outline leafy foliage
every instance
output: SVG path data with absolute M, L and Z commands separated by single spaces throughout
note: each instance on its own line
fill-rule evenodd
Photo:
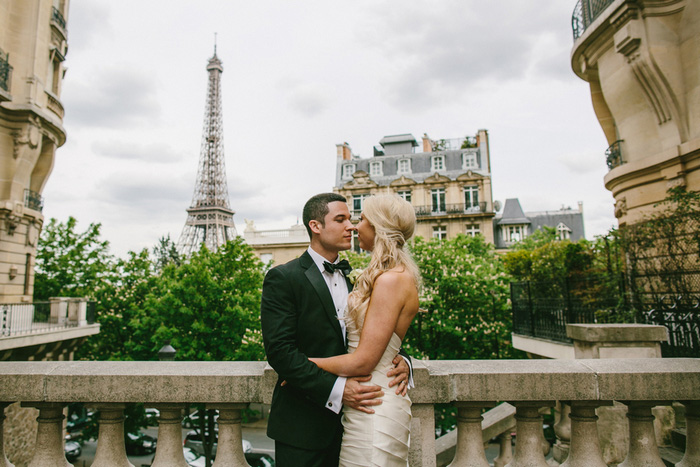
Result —
M 669 189 L 667 198 L 657 206 L 662 208 L 655 214 L 638 223 L 621 229 L 621 237 L 627 260 L 628 272 L 633 293 L 638 302 L 655 302 L 665 295 L 676 296 L 687 296 L 700 290 L 700 193 L 688 192 L 680 187 Z
M 147 298 L 143 308 L 148 311 L 140 314 L 130 323 L 136 330 L 132 353 L 153 356 L 165 342 L 169 342 L 177 351 L 176 360 L 264 360 L 260 328 L 259 313 L 263 275 L 261 262 L 255 257 L 252 249 L 239 238 L 224 245 L 216 252 L 212 252 L 204 247 L 179 266 L 171 264 L 165 267 Z
M 510 344 L 510 312 L 508 306 L 508 286 L 510 278 L 506 273 L 502 263 L 495 253 L 492 245 L 487 244 L 482 236 L 473 237 L 460 235 L 452 239 L 446 240 L 416 238 L 410 248 L 422 274 L 421 309 L 407 333 L 403 346 L 413 357 L 435 359 L 476 359 L 513 358 L 517 354 Z M 345 251 L 344 256 L 354 268 L 366 266 L 370 255 Z
M 492 245 L 486 243 L 482 236 L 459 235 L 453 239 L 445 240 L 416 238 L 411 249 L 423 276 L 423 288 L 421 296 L 421 308 L 427 311 L 418 313 L 415 324 L 410 328 L 405 342 L 408 352 L 432 359 L 477 359 L 512 358 L 515 352 L 510 343 L 510 313 L 508 307 L 508 288 L 509 278 Z
M 101 224 L 92 224 L 83 232 L 77 231 L 77 220 L 70 216 L 65 224 L 53 218 L 45 225 L 41 234 L 37 251 L 34 290 L 34 301 L 43 301 L 53 297 L 93 297 L 94 291 L 110 278 L 114 260 L 110 254 L 108 242 L 100 239 Z

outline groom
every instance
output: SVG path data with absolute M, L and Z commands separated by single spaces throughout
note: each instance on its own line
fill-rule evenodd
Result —
M 268 360 L 279 376 L 274 389 L 267 431 L 268 436 L 275 440 L 276 462 L 279 467 L 337 467 L 342 435 L 340 412 L 343 404 L 373 414 L 372 406 L 380 404 L 381 388 L 375 385 L 360 385 L 361 381 L 369 381 L 371 377 L 351 378 L 338 377 L 320 369 L 309 361 L 307 357 L 328 357 L 346 353 L 344 314 L 348 294 L 352 286 L 345 276 L 350 270 L 343 271 L 346 261 L 338 263 L 338 252 L 350 249 L 354 228 L 345 198 L 335 193 L 324 193 L 312 197 L 304 206 L 303 221 L 311 239 L 309 249 L 298 258 L 270 270 L 265 277 L 262 294 L 261 315 L 264 344 Z M 398 357 L 393 361 L 397 367 L 388 376 L 396 376 L 391 385 L 399 383 L 399 389 L 405 394 L 409 369 L 403 358 Z

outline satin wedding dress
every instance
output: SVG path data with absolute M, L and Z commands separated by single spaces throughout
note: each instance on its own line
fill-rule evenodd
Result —
M 381 405 L 371 407 L 375 410 L 375 414 L 368 414 L 346 406 L 343 410 L 342 422 L 344 430 L 340 456 L 339 467 L 407 467 L 411 416 L 411 402 L 408 396 L 395 395 L 396 386 L 389 388 L 388 383 L 392 380 L 385 375 L 393 366 L 392 362 L 401 347 L 401 340 L 397 334 L 393 333 L 388 345 L 373 372 L 371 381 L 364 384 L 381 386 L 384 393 Z M 349 319 L 345 321 L 347 328 L 348 352 L 352 354 L 357 348 L 361 334 L 353 320 Z

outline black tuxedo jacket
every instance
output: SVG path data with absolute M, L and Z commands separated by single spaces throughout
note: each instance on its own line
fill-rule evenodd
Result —
M 264 345 L 268 360 L 279 376 L 274 389 L 267 433 L 270 438 L 299 448 L 321 450 L 327 448 L 341 427 L 340 417 L 325 406 L 337 377 L 318 368 L 307 357 L 328 357 L 346 353 L 343 335 L 330 292 L 324 278 L 307 251 L 302 256 L 270 270 L 265 277 L 262 294 L 261 317 Z M 287 383 L 283 388 L 281 384 L 285 379 Z

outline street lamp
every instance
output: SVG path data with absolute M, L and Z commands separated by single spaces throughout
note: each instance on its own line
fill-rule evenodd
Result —
M 167 340 L 165 344 L 158 352 L 158 357 L 160 361 L 174 361 L 175 356 L 177 351 L 170 344 Z

